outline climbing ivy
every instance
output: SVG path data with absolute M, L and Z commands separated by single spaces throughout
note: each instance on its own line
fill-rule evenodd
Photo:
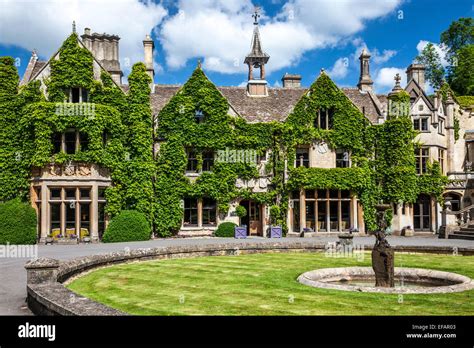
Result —
M 137 209 L 145 214 L 159 236 L 171 236 L 179 230 L 183 216 L 182 198 L 187 197 L 208 197 L 216 200 L 220 214 L 226 214 L 232 201 L 240 199 L 250 199 L 273 206 L 272 219 L 286 230 L 289 194 L 298 189 L 333 189 L 354 191 L 363 206 L 366 229 L 375 230 L 375 205 L 379 202 L 414 202 L 420 192 L 440 196 L 447 179 L 441 175 L 438 164 L 434 163 L 427 174 L 420 176 L 415 175 L 413 140 L 416 135 L 407 114 L 390 115 L 383 125 L 372 125 L 326 74 L 322 73 L 301 98 L 285 122 L 249 123 L 239 116 L 230 116 L 227 101 L 199 67 L 159 113 L 156 137 L 160 139 L 157 156 L 153 156 L 153 124 L 149 97 L 151 80 L 143 63 L 135 64 L 129 77 L 129 91 L 126 95 L 114 82 L 107 72 L 101 71 L 100 80 L 94 80 L 94 62 L 91 53 L 80 45 L 76 34 L 72 34 L 58 51 L 60 57 L 51 60 L 51 76 L 44 82 L 45 96 L 40 90 L 40 82 L 33 82 L 19 89 L 19 78 L 11 58 L 0 58 L 0 201 L 18 196 L 27 200 L 31 169 L 53 163 L 62 164 L 70 161 L 96 163 L 109 169 L 113 184 L 106 192 L 107 203 L 106 210 L 113 216 L 125 209 Z M 342 148 L 351 152 L 352 168 L 293 168 L 297 145 L 318 143 L 325 141 L 331 149 Z M 197 154 L 197 169 L 203 169 L 203 151 L 217 151 L 226 149 L 255 150 L 260 155 L 269 154 L 265 169 L 253 163 L 215 162 L 212 170 L 192 177 L 186 175 L 186 148 L 193 148 Z M 54 132 L 61 132 L 74 127 L 88 136 L 89 144 L 87 150 L 70 155 L 64 153 L 54 154 L 51 139 Z M 57 112 L 57 104 L 65 102 L 70 87 L 81 87 L 89 91 L 89 100 L 94 106 L 94 114 L 89 116 Z M 236 181 L 258 179 L 262 172 L 272 180 L 266 192 L 255 192 L 249 188 L 237 188 Z M 320 109 L 331 109 L 334 115 L 333 126 L 330 130 L 315 127 L 315 120 Z M 409 103 L 405 92 L 391 97 L 391 103 Z M 196 122 L 196 110 L 202 115 L 202 122 Z

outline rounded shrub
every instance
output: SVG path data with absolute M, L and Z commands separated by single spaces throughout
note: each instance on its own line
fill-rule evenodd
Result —
M 245 207 L 240 205 L 238 205 L 235 210 L 236 215 L 241 218 L 246 216 L 247 215 L 247 211 Z
M 215 234 L 216 237 L 234 237 L 234 229 L 237 225 L 235 223 L 231 222 L 224 222 L 220 224 L 214 234 Z
M 150 240 L 151 228 L 144 214 L 134 210 L 124 210 L 112 219 L 103 236 L 102 241 L 106 243 Z
M 0 244 L 35 244 L 37 241 L 37 219 L 36 212 L 33 207 L 27 203 L 22 202 L 18 199 L 14 199 L 0 204 Z

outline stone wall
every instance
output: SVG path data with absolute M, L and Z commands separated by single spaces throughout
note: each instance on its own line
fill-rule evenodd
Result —
M 28 306 L 32 312 L 38 315 L 127 315 L 122 312 L 111 308 L 74 293 L 64 286 L 75 277 L 93 269 L 133 261 L 140 261 L 208 256 L 218 256 L 278 252 L 309 252 L 324 251 L 326 246 L 324 243 L 293 241 L 291 242 L 259 243 L 258 242 L 237 244 L 233 243 L 223 244 L 180 246 L 127 250 L 106 254 L 83 257 L 67 261 L 62 261 L 46 258 L 42 258 L 30 261 L 25 266 L 27 273 L 27 300 Z M 433 247 L 399 246 L 393 248 L 398 252 L 426 252 L 444 254 L 453 254 L 453 249 L 449 247 Z M 459 255 L 474 255 L 474 248 L 459 248 L 457 251 Z M 365 250 L 370 250 L 373 245 L 364 245 Z

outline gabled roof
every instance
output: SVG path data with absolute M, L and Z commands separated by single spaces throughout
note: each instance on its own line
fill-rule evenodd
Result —
M 416 93 L 417 99 L 421 97 L 428 106 L 432 112 L 433 110 L 434 112 L 434 106 L 432 100 L 428 97 L 423 88 L 421 88 L 419 84 L 413 79 L 411 79 L 405 88 L 405 90 L 408 94 L 412 95 L 412 93 Z
M 28 67 L 20 84 L 25 84 L 36 79 L 36 78 L 46 67 L 50 65 L 51 61 L 58 55 L 61 48 L 61 46 L 50 58 L 48 61 L 36 61 L 34 66 L 32 69 L 31 74 L 28 73 Z M 102 64 L 98 60 L 90 50 L 86 47 L 77 35 L 77 41 L 80 46 L 90 52 L 92 56 L 95 63 L 97 63 L 101 70 L 108 72 Z M 121 86 L 112 79 L 112 81 L 119 89 L 123 90 Z M 33 58 L 33 56 L 30 60 L 30 64 Z

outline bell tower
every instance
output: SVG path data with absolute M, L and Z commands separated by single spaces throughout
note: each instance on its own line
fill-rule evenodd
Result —
M 248 77 L 247 92 L 249 96 L 254 96 L 263 97 L 268 95 L 267 82 L 265 79 L 265 65 L 269 59 L 269 55 L 263 52 L 260 36 L 258 20 L 260 16 L 260 9 L 256 6 L 255 12 L 252 16 L 254 19 L 254 28 L 250 53 L 245 57 L 244 63 L 248 65 L 249 72 L 248 73 Z M 260 69 L 260 74 L 259 78 L 254 78 L 254 69 Z

